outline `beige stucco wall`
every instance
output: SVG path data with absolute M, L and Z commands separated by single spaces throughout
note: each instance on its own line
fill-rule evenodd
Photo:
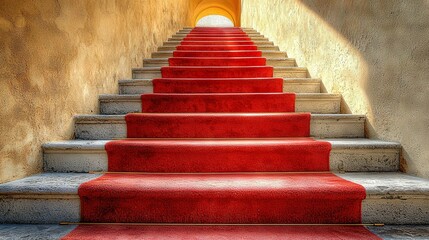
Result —
M 342 112 L 347 113 L 367 114 L 366 130 L 369 137 L 402 142 L 403 150 L 402 168 L 409 173 L 428 178 L 429 174 L 429 0 L 355 0 L 328 0 L 324 1 L 310 0 L 242 0 L 242 26 L 255 28 L 275 42 L 283 50 L 287 51 L 289 56 L 297 59 L 298 65 L 308 67 L 310 74 L 314 77 L 322 78 L 325 92 L 342 93 L 343 97 Z
M 147 0 L 0 0 L 0 183 L 41 171 L 42 163 L 41 144 L 48 141 L 71 139 L 73 135 L 73 115 L 98 113 L 98 93 L 117 93 L 117 79 L 131 78 L 131 68 L 142 66 L 142 57 L 147 57 L 172 34 L 182 27 L 191 25 L 192 15 L 189 11 L 190 0 L 174 0 L 168 1 Z

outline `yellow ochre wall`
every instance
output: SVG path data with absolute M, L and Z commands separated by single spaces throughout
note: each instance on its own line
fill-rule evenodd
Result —
M 78 114 L 94 114 L 98 112 L 98 95 L 102 93 L 117 93 L 117 80 L 131 78 L 131 68 L 142 66 L 142 59 L 146 57 L 178 30 L 184 26 L 192 26 L 194 3 L 190 0 L 36 0 L 0 0 L 0 182 L 5 182 L 39 172 L 42 168 L 42 156 L 41 143 L 73 138 L 73 115 Z
M 267 1 L 255 0 L 242 0 L 242 26 L 254 28 L 272 40 L 291 57 L 296 59 L 299 66 L 307 66 L 312 77 L 322 78 L 325 92 L 341 93 L 343 97 L 342 109 L 343 113 L 367 114 L 366 133 L 371 138 L 398 141 L 403 145 L 401 166 L 403 171 L 429 179 L 429 0 L 361 0 L 357 1 L 343 0 L 271 0 Z

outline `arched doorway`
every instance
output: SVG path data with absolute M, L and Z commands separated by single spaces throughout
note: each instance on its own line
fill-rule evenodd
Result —
M 226 24 L 227 22 L 224 18 L 229 19 L 233 26 L 238 27 L 240 26 L 241 0 L 194 0 L 194 5 L 195 7 L 193 17 L 193 26 L 197 26 L 200 20 L 206 17 L 210 17 L 208 19 L 204 19 L 203 23 L 209 21 L 207 20 L 220 21 Z M 220 17 L 214 17 L 216 16 L 222 16 Z

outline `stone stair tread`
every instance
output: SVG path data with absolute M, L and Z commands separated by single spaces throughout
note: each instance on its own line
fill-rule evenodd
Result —
M 345 138 L 331 139 L 321 139 L 319 140 L 330 142 L 332 145 L 332 149 L 396 149 L 400 149 L 401 147 L 400 143 L 396 142 L 361 138 L 349 139 Z M 62 151 L 73 150 L 103 150 L 106 143 L 111 140 L 65 140 L 63 141 L 50 142 L 43 144 L 43 149 L 46 151 L 57 151 L 64 150 Z M 187 139 L 190 141 L 204 141 L 204 139 Z M 227 139 L 230 140 L 240 141 L 242 139 Z M 168 139 L 158 139 L 161 141 L 164 141 Z M 259 141 L 263 141 L 260 139 L 254 139 Z M 172 142 L 176 139 L 171 139 Z M 268 141 L 269 139 L 263 139 Z M 181 141 L 185 141 L 182 138 Z
M 332 171 L 350 172 L 369 171 L 387 172 L 392 171 L 398 171 L 399 167 L 399 152 L 402 146 L 398 143 L 394 142 L 361 138 L 347 139 L 321 139 L 331 143 L 332 147 L 329 164 Z M 44 167 L 46 171 L 57 172 L 80 172 L 103 171 L 107 171 L 107 154 L 105 150 L 105 145 L 109 140 L 68 140 L 64 141 L 51 142 L 43 144 L 44 156 Z M 181 141 L 182 145 L 186 140 L 189 144 L 197 144 L 205 141 L 208 139 L 150 139 L 151 143 L 158 140 L 163 142 L 170 141 L 173 143 L 177 140 Z M 228 141 L 235 141 L 239 144 L 242 139 L 228 139 Z M 216 141 L 225 141 L 225 139 L 216 139 Z M 252 139 L 260 143 L 260 139 Z M 279 139 L 268 139 L 266 141 Z M 249 141 L 249 139 L 244 140 Z
M 100 176 L 96 174 L 80 173 L 43 173 L 0 185 L 0 213 L 0 222 L 5 223 L 57 223 L 61 221 L 80 221 L 80 202 L 77 192 L 80 184 Z M 342 173 L 337 175 L 350 181 L 360 184 L 366 189 L 367 197 L 362 203 L 362 221 L 366 223 L 409 224 L 429 224 L 429 180 L 416 177 L 402 173 L 396 172 L 385 173 L 375 172 L 370 173 L 360 172 L 358 173 Z
M 182 68 L 223 68 L 227 67 L 232 68 L 257 68 L 259 67 L 251 66 L 233 66 L 235 67 L 227 66 L 169 66 L 171 69 L 171 67 Z M 160 71 L 161 69 L 161 67 L 136 67 L 131 69 L 133 70 L 131 71 Z M 297 67 L 293 66 L 295 67 L 273 67 L 275 71 L 276 70 L 307 70 L 307 68 L 305 67 Z M 265 66 L 260 66 L 263 67 Z
M 321 79 L 315 78 L 283 78 L 285 82 L 296 83 L 321 83 Z M 144 83 L 146 83 L 152 85 L 152 79 L 144 78 L 146 79 L 125 79 L 119 80 L 119 83 L 120 85 L 125 84 Z
M 383 198 L 394 199 L 411 198 L 416 197 L 429 199 L 429 179 L 425 179 L 398 172 L 383 173 L 379 172 L 361 173 L 337 173 L 335 174 L 345 179 L 361 185 L 366 189 L 367 194 L 367 198 Z M 0 196 L 3 197 L 9 195 L 54 195 L 77 194 L 79 185 L 83 183 L 99 177 L 101 174 L 77 173 L 42 173 L 18 180 L 2 184 L 0 184 Z M 258 175 L 264 173 L 251 173 L 249 175 Z M 223 174 L 216 174 L 221 178 Z
M 257 50 L 260 51 L 263 53 L 266 52 L 278 52 L 286 54 L 286 52 L 277 50 Z M 172 55 L 173 51 L 174 50 L 171 50 L 167 51 L 157 51 L 153 53 L 171 53 Z M 249 51 L 247 50 L 233 50 L 236 51 Z
M 125 121 L 125 115 L 109 115 L 89 114 L 84 114 L 80 115 L 75 115 L 76 124 L 77 123 L 81 122 L 94 121 L 103 121 L 103 122 L 111 120 L 114 121 Z M 312 119 L 336 120 L 342 119 L 347 120 L 355 120 L 364 122 L 365 120 L 365 115 L 355 114 L 312 114 Z M 233 113 L 206 113 L 209 114 L 235 114 Z M 182 113 L 158 113 L 160 114 L 180 114 Z M 192 113 L 186 113 L 186 115 L 192 115 Z M 265 114 L 263 113 L 251 113 L 254 114 Z M 148 114 L 159 114 L 157 113 L 147 113 Z M 239 114 L 244 114 L 242 113 L 236 113 Z M 146 113 L 142 113 L 142 114 L 146 114 Z M 273 113 L 271 114 L 275 114 L 277 113 Z
M 154 61 L 163 62 L 167 62 L 169 58 L 144 58 L 144 61 Z M 276 61 L 280 61 L 295 60 L 295 58 L 274 58 L 268 57 L 267 60 Z M 201 57 L 202 58 L 215 58 L 219 59 L 232 58 L 257 58 L 255 57 Z M 195 59 L 200 57 L 181 57 L 179 58 L 191 58 Z
M 99 100 L 106 101 L 127 100 L 140 100 L 141 96 L 141 94 L 100 94 L 99 96 Z M 317 99 L 339 99 L 341 98 L 341 94 L 331 93 L 296 93 L 296 95 L 297 99 L 302 98 L 302 99 L 306 98 Z M 231 95 L 236 94 L 234 95 L 243 94 L 259 94 L 257 93 L 236 93 L 238 94 L 232 93 L 215 93 L 213 94 L 220 95 L 224 94 L 227 95 Z M 194 93 L 196 95 L 212 95 L 212 93 Z M 173 93 L 151 93 L 154 94 L 175 94 Z M 181 94 L 188 95 L 192 95 L 193 93 L 183 93 Z M 266 93 L 260 93 L 261 95 Z M 145 93 L 148 94 L 150 93 Z

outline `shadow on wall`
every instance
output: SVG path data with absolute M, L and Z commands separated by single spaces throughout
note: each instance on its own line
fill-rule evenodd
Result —
M 379 0 L 375 1 L 369 0 L 352 1 L 340 0 L 325 1 L 311 0 L 272 0 L 268 1 L 244 0 L 242 8 L 242 26 L 255 28 L 276 43 L 283 50 L 287 50 L 289 56 L 295 58 L 299 66 L 307 66 L 312 76 L 322 78 L 325 92 L 341 93 L 343 97 L 342 113 L 367 114 L 366 133 L 368 137 L 401 142 L 403 149 L 403 170 L 416 175 L 429 178 L 429 35 L 429 0 L 403 1 L 399 0 L 385 1 Z
M 301 0 L 301 2 L 319 16 L 345 38 L 361 55 L 367 64 L 367 79 L 360 79 L 360 86 L 366 98 L 368 106 L 367 112 L 369 121 L 366 129 L 369 137 L 382 138 L 401 141 L 403 148 L 403 159 L 411 159 L 424 162 L 420 165 L 423 169 L 419 170 L 419 166 L 413 166 L 413 172 L 423 174 L 428 178 L 428 173 L 422 173 L 424 168 L 429 169 L 429 70 L 429 1 L 422 0 L 412 1 L 330 1 L 328 6 L 324 1 Z M 408 171 L 407 162 L 403 160 L 402 164 L 403 170 Z

